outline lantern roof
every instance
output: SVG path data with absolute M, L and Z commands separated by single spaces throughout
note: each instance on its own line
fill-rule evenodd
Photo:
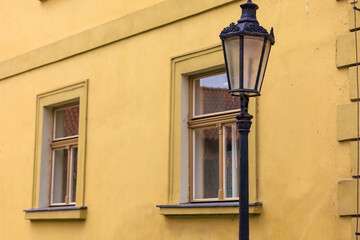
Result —
M 221 39 L 227 38 L 235 36 L 247 35 L 258 36 L 264 36 L 270 39 L 271 43 L 274 44 L 275 40 L 273 32 L 273 28 L 271 28 L 270 35 L 267 30 L 261 26 L 259 24 L 256 17 L 256 11 L 259 6 L 249 0 L 245 4 L 239 5 L 242 9 L 242 14 L 240 19 L 239 19 L 237 24 L 231 23 L 228 27 L 224 28 L 220 34 Z

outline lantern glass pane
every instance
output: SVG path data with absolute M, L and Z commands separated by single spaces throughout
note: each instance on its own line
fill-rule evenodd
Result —
M 262 68 L 260 74 L 259 82 L 258 87 L 260 93 L 261 89 L 265 73 L 268 60 L 270 52 L 271 47 L 271 43 L 269 39 L 268 39 L 266 43 L 265 51 L 264 52 L 264 56 L 262 64 Z
M 264 42 L 264 37 L 244 36 L 244 89 L 250 89 L 254 90 L 255 89 L 256 83 L 259 67 L 261 56 L 263 46 Z
M 230 84 L 229 89 L 231 90 L 235 89 L 239 89 L 239 78 L 240 70 L 239 61 L 240 57 L 239 55 L 240 41 L 240 37 L 236 36 L 224 40 L 225 50 L 227 63 L 227 67 Z

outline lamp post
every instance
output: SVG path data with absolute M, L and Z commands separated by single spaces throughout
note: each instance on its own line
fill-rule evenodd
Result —
M 248 0 L 246 3 L 241 5 L 242 11 L 241 19 L 236 24 L 232 23 L 221 32 L 220 37 L 222 41 L 224 55 L 228 81 L 229 91 L 233 96 L 240 97 L 240 113 L 236 116 L 238 129 L 240 136 L 239 140 L 240 154 L 239 179 L 238 188 L 239 186 L 239 240 L 249 240 L 249 205 L 248 160 L 248 135 L 250 131 L 252 117 L 248 112 L 248 107 L 249 97 L 260 96 L 263 81 L 270 52 L 271 46 L 275 43 L 273 29 L 268 34 L 267 30 L 260 26 L 256 18 L 257 5 Z

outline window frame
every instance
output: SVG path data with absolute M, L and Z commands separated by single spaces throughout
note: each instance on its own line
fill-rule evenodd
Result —
M 51 150 L 51 163 L 50 176 L 49 207 L 70 206 L 74 206 L 76 202 L 76 192 L 75 195 L 75 201 L 71 203 L 72 185 L 71 175 L 73 168 L 73 149 L 78 148 L 78 142 L 79 134 L 60 138 L 56 138 L 56 112 L 62 110 L 69 109 L 75 107 L 80 107 L 79 103 L 77 102 L 54 108 L 53 111 L 52 137 L 52 139 L 50 146 Z M 68 152 L 67 161 L 67 174 L 66 178 L 67 182 L 66 190 L 65 203 L 53 203 L 54 193 L 53 195 L 54 189 L 54 175 L 55 167 L 54 169 L 55 155 L 55 151 L 60 150 L 65 150 L 65 148 Z
M 239 105 L 239 109 L 222 111 L 213 113 L 197 115 L 195 113 L 195 81 L 206 77 L 210 77 L 222 74 L 226 74 L 226 69 L 218 69 L 216 70 L 202 73 L 197 75 L 193 75 L 189 77 L 189 91 L 190 95 L 189 104 L 189 119 L 188 123 L 189 129 L 189 157 L 190 161 L 189 168 L 189 174 L 190 180 L 189 184 L 190 192 L 190 202 L 194 203 L 209 202 L 226 202 L 237 201 L 239 197 L 229 198 L 225 198 L 225 191 L 224 168 L 225 170 L 224 161 L 224 128 L 227 126 L 232 126 L 236 124 L 235 115 L 240 112 L 240 103 Z M 194 139 L 196 130 L 209 129 L 214 129 L 214 128 L 218 130 L 219 142 L 218 148 L 219 156 L 218 163 L 219 165 L 218 169 L 219 173 L 218 176 L 219 186 L 217 198 L 210 198 L 196 199 L 194 195 L 195 174 L 194 169 L 194 155 L 196 151 Z
M 63 211 L 64 207 L 76 208 L 76 211 L 84 212 L 86 208 L 84 202 L 85 161 L 86 149 L 86 127 L 88 80 L 37 95 L 36 112 L 35 140 L 34 163 L 33 193 L 32 196 L 32 209 L 25 210 L 26 218 L 32 220 L 32 215 L 38 217 L 39 214 L 45 215 L 41 219 L 49 218 L 41 210 L 49 207 L 51 187 L 49 184 L 51 180 L 52 148 L 51 144 L 54 135 L 53 122 L 54 109 L 70 105 L 79 104 L 79 121 L 78 140 L 77 144 L 78 148 L 77 171 L 76 194 L 75 204 L 67 205 L 61 205 L 51 206 L 52 209 L 60 209 L 56 213 Z M 67 217 L 65 213 L 69 213 L 72 211 L 66 211 L 62 214 L 57 214 L 49 216 L 51 218 L 83 219 L 85 215 L 83 213 L 79 214 L 72 214 Z M 70 137 L 63 140 L 66 142 L 73 141 Z M 61 147 L 59 142 L 56 147 Z
M 190 179 L 189 174 L 190 170 L 189 135 L 189 128 L 188 124 L 189 116 L 189 78 L 194 75 L 200 74 L 225 68 L 222 45 L 214 45 L 202 49 L 172 57 L 171 62 L 171 73 L 170 112 L 170 123 L 169 160 L 169 175 L 168 202 L 171 206 L 179 204 L 186 204 L 190 203 Z M 255 144 L 256 140 L 256 98 L 252 98 L 249 103 L 249 111 L 254 117 L 251 131 L 249 135 L 249 199 L 250 203 L 256 203 L 257 201 L 256 152 L 256 148 Z M 202 122 L 201 118 L 196 121 Z M 224 116 L 218 116 L 219 119 Z

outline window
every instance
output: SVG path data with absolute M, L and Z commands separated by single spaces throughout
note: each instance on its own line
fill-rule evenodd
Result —
M 86 141 L 87 90 L 87 81 L 78 83 L 41 94 L 37 95 L 37 104 L 35 136 L 35 149 L 33 190 L 32 205 L 31 209 L 24 210 L 26 219 L 34 220 L 69 219 L 85 219 L 86 215 L 86 206 L 84 206 L 84 187 L 85 165 Z
M 237 170 L 239 155 L 239 149 L 238 145 L 239 137 L 234 116 L 239 111 L 240 105 L 239 98 L 233 97 L 228 93 L 228 89 L 227 78 L 224 70 L 198 75 L 190 78 L 190 119 L 188 123 L 190 131 L 190 198 L 191 202 L 227 200 L 235 200 L 238 196 L 237 186 L 238 178 Z
M 169 160 L 169 181 L 168 202 L 164 205 L 158 205 L 161 214 L 167 216 L 219 215 L 236 215 L 239 211 L 237 202 L 228 202 L 238 197 L 236 182 L 237 176 L 238 141 L 237 130 L 234 124 L 236 120 L 234 117 L 239 110 L 239 104 L 227 93 L 219 99 L 215 97 L 208 99 L 206 92 L 213 88 L 224 89 L 228 86 L 220 85 L 225 83 L 222 69 L 225 68 L 222 45 L 216 45 L 172 58 L 171 64 L 170 125 Z M 261 203 L 258 202 L 256 184 L 256 148 L 255 144 L 256 130 L 256 98 L 250 98 L 248 112 L 253 115 L 251 131 L 249 135 L 249 214 L 261 214 Z M 215 106 L 209 108 L 211 102 L 215 102 Z M 220 105 L 224 99 L 229 103 Z M 194 164 L 198 163 L 198 166 L 194 168 Z M 212 78 L 215 83 L 210 83 Z M 194 171 L 198 172 L 194 176 Z
M 77 104 L 73 106 L 55 108 L 53 111 L 53 130 L 51 146 L 52 153 L 51 172 L 51 189 L 50 206 L 65 205 L 75 205 L 76 195 L 77 160 L 78 150 L 78 140 L 79 118 L 79 105 Z
M 214 76 L 224 74 L 221 70 L 225 68 L 222 45 L 216 45 L 172 58 L 171 64 L 170 125 L 169 160 L 169 187 L 167 204 L 158 206 L 162 215 L 169 216 L 218 215 L 235 215 L 239 212 L 237 202 L 228 202 L 238 197 L 236 183 L 237 175 L 236 170 L 238 154 L 237 138 L 237 131 L 234 124 L 236 120 L 235 116 L 239 107 L 228 93 L 226 99 L 231 103 L 208 108 L 205 103 L 213 99 L 217 105 L 221 102 L 214 98 L 208 100 L 205 96 L 206 87 L 198 80 L 203 78 L 205 82 Z M 249 214 L 261 214 L 261 203 L 258 202 L 256 184 L 256 122 L 256 98 L 251 98 L 248 107 L 249 113 L 253 115 L 251 131 L 249 135 Z M 216 146 L 211 148 L 215 152 L 210 152 L 209 143 Z M 215 85 L 219 88 L 228 88 L 224 85 Z M 193 163 L 199 163 L 197 168 L 193 166 Z M 236 104 L 236 111 L 231 105 Z M 213 182 L 209 182 L 211 174 Z M 193 174 L 198 169 L 198 175 Z M 196 158 L 196 154 L 201 157 Z M 194 180 L 194 176 L 199 178 Z M 194 187 L 194 183 L 199 185 Z
M 169 185 L 168 200 L 167 204 L 171 205 L 182 204 L 189 204 L 197 201 L 218 201 L 235 199 L 237 197 L 236 174 L 235 172 L 237 163 L 233 161 L 239 156 L 236 156 L 237 132 L 234 128 L 235 115 L 239 109 L 237 104 L 236 111 L 233 107 L 227 108 L 228 104 L 215 106 L 218 110 L 207 110 L 204 105 L 200 108 L 201 101 L 197 100 L 198 106 L 191 101 L 194 97 L 195 87 L 200 91 L 201 87 L 198 79 L 209 77 L 216 75 L 223 74 L 221 70 L 225 68 L 224 62 L 223 51 L 221 45 L 217 45 L 182 55 L 172 58 L 171 66 L 171 102 L 169 156 Z M 218 134 L 213 135 L 223 140 L 219 142 L 219 151 L 224 153 L 218 156 L 223 157 L 223 161 L 217 160 L 219 166 L 216 168 L 221 169 L 220 163 L 224 166 L 222 171 L 216 171 L 211 172 L 217 180 L 213 183 L 214 187 L 205 194 L 198 190 L 200 196 L 193 199 L 194 192 L 197 188 L 193 186 L 193 171 L 195 170 L 191 164 L 194 157 L 191 149 L 195 143 L 194 134 L 201 137 L 206 135 L 200 131 L 211 132 L 219 131 L 218 124 L 222 125 L 221 126 L 222 135 Z M 250 203 L 254 203 L 258 201 L 257 197 L 256 180 L 256 148 L 255 144 L 256 138 L 256 98 L 251 98 L 249 104 L 249 113 L 254 116 L 251 131 L 249 135 L 249 199 Z M 216 195 L 216 189 L 221 190 L 215 184 L 223 184 L 223 198 L 219 197 L 219 191 Z M 232 105 L 233 98 L 227 93 L 227 99 Z M 198 140 L 197 145 L 204 144 L 204 141 Z M 221 145 L 226 151 L 220 150 Z M 198 98 L 201 99 L 201 95 L 197 94 Z M 219 178 L 222 172 L 223 177 Z M 212 166 L 217 165 L 213 162 Z

